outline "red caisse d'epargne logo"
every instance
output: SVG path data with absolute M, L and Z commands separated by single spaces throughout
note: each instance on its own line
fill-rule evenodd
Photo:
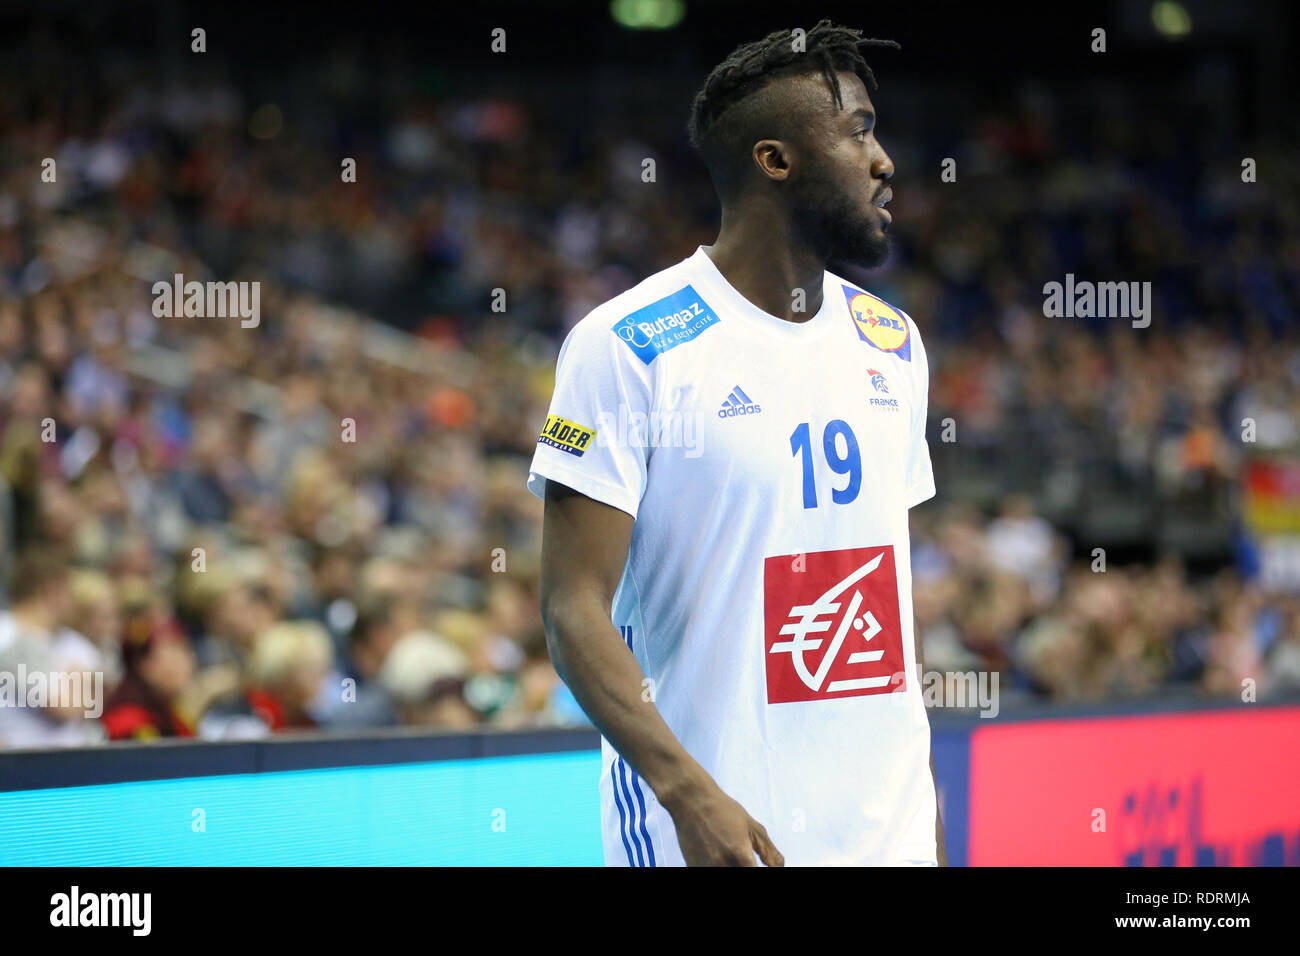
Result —
M 907 688 L 893 547 L 885 546 L 770 557 L 764 561 L 764 620 L 768 703 L 779 703 L 901 692 Z

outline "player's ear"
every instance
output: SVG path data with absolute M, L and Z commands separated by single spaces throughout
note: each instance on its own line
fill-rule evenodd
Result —
M 780 140 L 764 139 L 755 143 L 752 152 L 753 161 L 763 176 L 772 181 L 784 181 L 790 175 L 791 157 L 788 144 Z

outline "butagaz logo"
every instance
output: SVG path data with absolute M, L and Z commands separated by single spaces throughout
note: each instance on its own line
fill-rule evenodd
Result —
M 688 285 L 680 290 L 619 320 L 612 329 L 647 366 L 659 355 L 688 341 L 720 320 L 692 287 Z
M 260 325 L 260 281 L 200 282 L 196 281 L 184 282 L 182 274 L 175 274 L 173 283 L 162 281 L 155 282 L 152 287 L 154 298 L 152 312 L 155 317 L 241 318 L 240 327 L 251 328 Z
M 868 368 L 867 372 L 871 383 L 876 392 L 887 395 L 889 390 L 883 373 L 873 368 Z M 897 399 L 872 397 L 868 399 L 871 405 L 893 409 L 897 409 L 899 404 Z
M 778 703 L 904 692 L 907 682 L 897 590 L 897 578 L 892 545 L 804 554 L 766 558 L 764 572 L 764 609 L 768 703 Z
M 69 893 L 56 893 L 51 898 L 50 925 L 56 927 L 130 927 L 134 936 L 148 936 L 151 931 L 151 893 L 82 893 L 77 885 L 73 885 Z
M 581 457 L 590 445 L 591 440 L 596 434 L 596 430 L 565 419 L 556 415 L 548 415 L 544 429 L 539 437 L 538 442 L 558 449 L 574 456 Z
M 842 285 L 843 290 L 851 317 L 860 339 L 880 351 L 897 355 L 907 362 L 911 360 L 910 339 L 910 328 L 906 318 L 897 310 L 879 298 L 847 285 Z
M 761 407 L 753 402 L 741 388 L 738 384 L 731 392 L 717 413 L 718 417 L 722 418 L 761 413 Z

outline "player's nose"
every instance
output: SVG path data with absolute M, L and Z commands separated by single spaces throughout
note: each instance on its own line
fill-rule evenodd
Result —
M 893 178 L 893 161 L 878 140 L 876 144 L 876 155 L 871 157 L 871 178 L 882 179 L 886 182 Z
M 871 173 L 873 177 L 887 182 L 892 179 L 894 172 L 894 164 L 889 156 L 882 147 L 872 161 L 871 166 Z

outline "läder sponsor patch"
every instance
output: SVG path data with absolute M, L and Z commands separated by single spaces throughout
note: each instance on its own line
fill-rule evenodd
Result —
M 596 430 L 565 419 L 556 415 L 548 415 L 547 421 L 538 441 L 580 458 L 590 445 L 596 434 Z

